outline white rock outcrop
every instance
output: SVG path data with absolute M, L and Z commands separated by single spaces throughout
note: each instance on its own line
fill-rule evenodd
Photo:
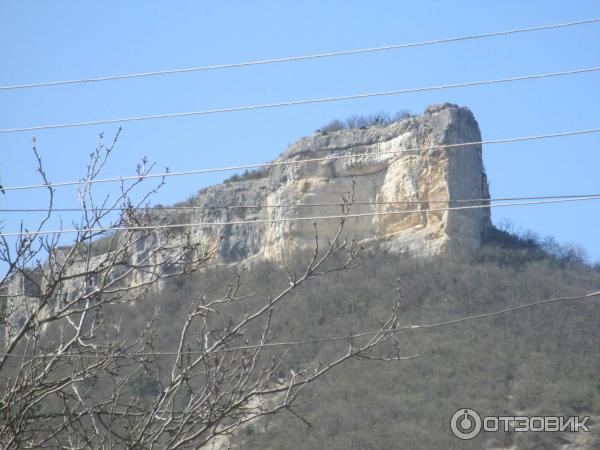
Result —
M 276 220 L 266 223 L 225 226 L 221 229 L 199 228 L 194 230 L 195 239 L 208 245 L 221 235 L 220 256 L 226 261 L 237 261 L 256 256 L 279 262 L 283 261 L 299 249 L 311 248 L 314 244 L 314 230 L 312 221 L 275 221 L 282 218 L 340 215 L 340 206 L 316 206 L 320 204 L 340 202 L 342 195 L 351 191 L 354 182 L 355 202 L 349 214 L 376 214 L 347 219 L 344 233 L 364 242 L 379 241 L 392 252 L 408 252 L 416 256 L 433 255 L 453 247 L 476 248 L 491 223 L 489 208 L 444 211 L 420 212 L 428 209 L 484 204 L 489 197 L 480 144 L 440 149 L 426 147 L 481 141 L 478 124 L 468 109 L 449 104 L 430 106 L 422 116 L 408 118 L 388 125 L 323 133 L 317 132 L 291 145 L 275 162 L 280 163 L 337 156 L 348 157 L 327 161 L 277 165 L 256 178 L 216 185 L 200 191 L 191 204 L 204 207 L 249 204 L 259 204 L 264 206 L 252 209 L 243 208 L 196 210 L 180 215 L 177 220 L 183 222 L 221 222 L 263 220 Z M 331 238 L 339 224 L 336 220 L 318 220 L 319 237 L 325 240 Z M 293 205 L 284 208 L 268 205 Z M 464 203 L 468 198 L 480 201 Z M 420 202 L 402 204 L 397 201 Z
M 360 243 L 379 243 L 390 252 L 406 252 L 415 256 L 431 256 L 453 248 L 468 249 L 478 247 L 491 224 L 489 208 L 443 210 L 448 207 L 487 204 L 489 196 L 480 145 L 456 146 L 440 149 L 435 146 L 481 141 L 480 132 L 472 113 L 466 108 L 444 104 L 429 107 L 422 116 L 408 118 L 388 125 L 324 133 L 318 132 L 295 143 L 274 161 L 278 164 L 261 173 L 203 189 L 188 203 L 199 208 L 184 210 L 159 209 L 152 212 L 152 222 L 159 224 L 233 222 L 261 221 L 222 226 L 191 227 L 191 243 L 210 248 L 218 244 L 217 262 L 228 263 L 260 258 L 283 264 L 297 251 L 314 248 L 314 220 L 286 220 L 292 218 L 340 215 L 341 206 L 323 206 L 337 203 L 354 188 L 355 197 L 350 214 L 344 229 L 344 235 L 353 237 Z M 2 289 L 7 295 L 7 305 L 12 312 L 0 341 L 16 330 L 29 314 L 28 307 L 35 306 L 36 285 L 17 273 Z M 85 266 L 97 272 L 106 263 L 107 255 L 99 253 L 97 242 L 95 255 L 79 267 L 76 263 L 69 268 L 70 281 L 61 283 L 51 301 L 51 307 L 61 298 L 75 298 L 93 288 L 84 277 L 74 275 L 85 272 Z M 180 236 L 175 229 L 168 229 L 139 240 L 130 255 L 131 263 L 160 264 L 165 257 L 161 251 L 148 262 L 147 257 L 160 243 Z M 316 220 L 319 238 L 325 242 L 333 237 L 338 228 L 338 220 Z M 134 287 L 147 281 L 147 271 L 135 271 L 124 283 Z M 110 269 L 109 278 L 119 277 L 123 266 Z M 337 159 L 288 164 L 297 161 L 327 158 L 332 156 L 341 156 Z M 40 269 L 29 275 L 45 285 Z M 66 248 L 54 255 L 58 264 Z M 238 208 L 231 205 L 259 205 L 251 208 Z

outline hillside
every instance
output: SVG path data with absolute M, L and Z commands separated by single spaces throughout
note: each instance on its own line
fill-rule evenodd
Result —
M 395 121 L 347 127 L 327 126 L 294 144 L 263 170 L 235 175 L 220 185 L 208 187 L 174 208 L 126 209 L 115 234 L 98 239 L 80 232 L 78 245 L 48 248 L 49 258 L 34 269 L 18 264 L 1 292 L 7 300 L 1 324 L 12 355 L 28 355 L 18 364 L 5 364 L 0 376 L 7 406 L 0 402 L 1 430 L 14 441 L 65 443 L 74 434 L 82 448 L 158 448 L 273 449 L 532 449 L 591 450 L 600 447 L 600 327 L 600 311 L 597 297 L 573 301 L 558 301 L 484 317 L 489 314 L 547 299 L 585 294 L 600 289 L 600 270 L 588 265 L 577 249 L 496 228 L 491 221 L 487 180 L 482 161 L 479 126 L 469 109 L 447 104 L 430 106 L 422 116 L 407 116 Z M 484 433 L 472 441 L 462 441 L 450 435 L 450 416 L 460 408 L 472 408 L 489 415 L 591 415 L 590 433 Z M 380 344 L 357 352 L 373 334 L 383 337 Z
M 253 423 L 232 438 L 233 448 L 248 449 L 466 449 L 596 449 L 600 444 L 600 429 L 596 424 L 590 433 L 494 433 L 463 442 L 450 435 L 449 420 L 454 411 L 467 406 L 486 414 L 507 415 L 590 415 L 594 424 L 600 416 L 600 327 L 600 310 L 597 299 L 572 303 L 559 303 L 431 330 L 405 332 L 397 337 L 403 354 L 423 353 L 415 360 L 385 363 L 360 359 L 340 367 L 306 392 L 294 414 L 285 413 Z M 372 329 L 397 300 L 401 299 L 401 325 L 435 323 L 499 310 L 555 296 L 574 295 L 600 289 L 600 274 L 570 256 L 552 256 L 537 244 L 499 232 L 504 241 L 487 242 L 478 250 L 426 259 L 400 258 L 375 247 L 364 254 L 357 268 L 312 282 L 297 292 L 275 317 L 274 334 L 281 340 L 309 339 Z M 220 269 L 184 283 L 170 285 L 153 301 L 169 314 L 155 330 L 169 342 L 169 324 L 177 321 L 190 298 L 202 292 L 219 292 L 233 275 L 233 271 Z M 265 263 L 256 265 L 245 277 L 244 291 L 263 297 L 286 283 L 282 268 Z M 347 342 L 290 347 L 282 372 L 330 357 L 333 352 L 343 350 Z M 138 321 L 133 314 L 128 320 Z
M 175 209 L 157 208 L 132 214 L 134 224 L 144 220 L 150 229 L 153 225 L 171 227 L 135 237 L 136 245 L 127 251 L 128 264 L 146 263 L 147 256 L 156 252 L 151 262 L 161 264 L 166 258 L 158 249 L 164 242 L 176 240 L 175 247 L 215 248 L 214 263 L 228 264 L 254 260 L 286 264 L 298 254 L 313 249 L 315 239 L 313 222 L 319 217 L 318 236 L 321 247 L 336 236 L 343 199 L 351 205 L 344 213 L 349 216 L 339 238 L 357 241 L 358 245 L 370 246 L 375 244 L 392 253 L 426 257 L 452 250 L 462 251 L 477 248 L 491 229 L 490 209 L 482 207 L 489 203 L 489 189 L 482 160 L 481 135 L 477 121 L 468 108 L 446 103 L 428 107 L 421 116 L 406 115 L 394 121 L 369 123 L 363 119 L 345 129 L 321 129 L 293 144 L 265 168 L 241 176 L 235 175 L 225 182 L 201 190 L 186 202 L 176 205 Z M 26 295 L 35 297 L 43 284 L 42 269 L 25 277 L 18 273 L 8 279 L 7 292 L 15 297 L 16 310 L 10 320 L 15 325 L 26 317 Z M 117 234 L 85 243 L 90 246 L 70 270 L 76 273 L 86 265 L 100 267 L 120 238 Z M 71 295 L 89 282 L 74 276 L 63 288 Z M 148 278 L 149 271 L 139 271 L 130 281 L 143 284 Z M 54 251 L 59 259 L 70 252 L 68 246 Z M 197 224 L 185 230 L 176 228 L 177 224 Z M 132 221 L 125 216 L 124 225 Z

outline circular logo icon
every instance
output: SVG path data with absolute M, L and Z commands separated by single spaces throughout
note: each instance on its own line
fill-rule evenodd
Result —
M 465 440 L 469 440 L 475 438 L 481 430 L 482 422 L 480 415 L 475 410 L 467 408 L 456 410 L 451 419 L 451 429 L 453 434 L 460 439 Z

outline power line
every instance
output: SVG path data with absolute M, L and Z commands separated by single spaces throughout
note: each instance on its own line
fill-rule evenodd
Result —
M 596 291 L 577 296 L 555 297 L 536 301 L 487 313 L 477 314 L 445 321 L 431 323 L 400 326 L 385 330 L 371 330 L 351 335 L 326 337 L 312 339 L 281 342 L 272 342 L 217 349 L 213 351 L 185 351 L 181 352 L 169 351 L 144 352 L 111 354 L 43 354 L 33 355 L 10 353 L 0 353 L 1 357 L 15 357 L 37 359 L 61 357 L 70 358 L 74 357 L 93 358 L 107 357 L 112 358 L 138 358 L 154 356 L 198 355 L 208 353 L 222 353 L 271 347 L 309 345 L 330 342 L 344 341 L 381 334 L 393 334 L 405 331 L 425 330 L 444 327 L 475 320 L 498 316 L 534 307 L 553 303 L 583 300 L 600 296 L 600 291 Z
M 336 51 L 313 54 L 267 59 L 243 62 L 173 69 L 107 76 L 102 76 L 78 79 L 31 83 L 0 86 L 0 91 L 78 84 L 147 77 L 216 70 L 302 61 L 327 58 L 393 50 L 400 49 L 443 44 L 522 33 L 549 30 L 596 23 L 600 22 L 600 17 L 582 20 L 553 24 L 495 32 L 423 41 L 349 50 Z
M 296 100 L 281 102 L 222 108 L 197 111 L 139 116 L 133 116 L 121 118 L 58 124 L 42 125 L 27 127 L 0 129 L 0 134 L 51 129 L 70 128 L 88 126 L 151 120 L 197 116 L 201 116 L 224 113 L 277 108 L 282 107 L 335 102 L 375 97 L 391 96 L 412 93 L 460 88 L 513 82 L 567 76 L 600 71 L 600 67 L 592 67 L 565 71 L 521 76 L 481 81 L 469 82 L 387 91 L 312 99 Z
M 0 233 L 0 237 L 35 236 L 51 235 L 77 233 L 98 233 L 120 231 L 138 231 L 193 227 L 200 228 L 239 225 L 249 225 L 284 222 L 315 221 L 366 217 L 392 215 L 449 211 L 488 208 L 547 204 L 594 200 L 600 199 L 600 194 L 588 197 L 567 198 L 559 199 L 522 202 L 517 202 L 489 205 L 475 205 L 441 208 L 420 209 L 397 211 L 374 212 L 334 215 L 302 217 L 287 217 L 272 219 L 263 219 L 217 222 L 187 223 L 180 223 L 164 224 L 141 226 L 123 226 L 88 228 L 77 229 L 77 228 L 57 230 L 50 230 L 31 232 L 18 232 Z
M 417 147 L 410 149 L 383 151 L 376 151 L 330 156 L 319 158 L 310 158 L 298 160 L 278 161 L 266 163 L 259 163 L 203 169 L 197 169 L 175 172 L 166 172 L 151 174 L 123 176 L 100 179 L 88 179 L 51 183 L 14 186 L 3 187 L 4 192 L 42 188 L 73 186 L 78 186 L 84 184 L 93 184 L 113 182 L 136 181 L 144 179 L 163 178 L 178 176 L 198 175 L 202 174 L 232 171 L 247 169 L 258 169 L 311 163 L 355 158 L 367 156 L 394 155 L 424 151 L 460 148 L 485 144 L 490 145 L 521 142 L 599 133 L 600 128 L 552 133 L 547 134 L 488 140 L 475 141 L 452 144 L 443 144 Z
M 300 203 L 278 204 L 247 204 L 184 206 L 160 206 L 97 208 L 52 208 L 51 212 L 95 212 L 118 211 L 167 211 L 171 210 L 182 211 L 196 210 L 235 209 L 266 209 L 316 207 L 333 207 L 346 205 L 346 203 L 340 202 L 327 202 L 323 203 Z M 591 193 L 591 194 L 558 195 L 515 197 L 481 198 L 442 200 L 406 200 L 384 201 L 356 201 L 352 202 L 352 206 L 372 206 L 389 205 L 412 204 L 441 204 L 513 201 L 586 198 L 600 196 L 600 194 Z M 51 210 L 47 208 L 15 208 L 11 209 L 0 209 L 0 212 L 6 212 L 11 213 L 20 212 L 40 212 L 47 213 Z

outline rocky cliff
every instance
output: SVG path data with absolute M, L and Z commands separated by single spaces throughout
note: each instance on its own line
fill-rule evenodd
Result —
M 489 195 L 480 145 L 439 149 L 422 149 L 431 146 L 481 141 L 479 127 L 470 110 L 449 104 L 429 106 L 422 116 L 412 117 L 386 125 L 324 133 L 318 131 L 292 145 L 274 161 L 277 165 L 247 178 L 241 177 L 203 190 L 189 203 L 200 208 L 181 214 L 175 219 L 171 211 L 161 213 L 163 222 L 176 220 L 183 223 L 248 221 L 259 220 L 256 224 L 228 225 L 218 230 L 209 227 L 193 229 L 194 239 L 207 245 L 215 241 L 217 234 L 222 236 L 219 253 L 223 261 L 238 261 L 255 256 L 281 262 L 297 250 L 313 247 L 314 231 L 312 221 L 276 221 L 283 218 L 340 215 L 340 206 L 322 206 L 340 202 L 342 195 L 351 191 L 354 182 L 355 202 L 350 213 L 362 216 L 349 218 L 344 232 L 365 243 L 377 240 L 392 252 L 408 252 L 416 256 L 437 254 L 452 247 L 476 248 L 491 223 L 489 209 L 420 212 L 429 209 L 464 205 L 464 199 L 488 199 Z M 330 239 L 338 226 L 337 220 L 318 220 L 319 238 Z M 342 156 L 338 159 L 295 164 L 291 162 L 333 157 Z M 231 205 L 261 205 L 255 208 L 222 208 Z
M 410 117 L 387 125 L 316 133 L 293 144 L 274 161 L 275 166 L 204 189 L 186 204 L 196 208 L 152 210 L 150 220 L 156 224 L 248 222 L 221 226 L 191 226 L 191 243 L 210 249 L 218 244 L 217 262 L 228 263 L 257 258 L 283 263 L 296 252 L 313 248 L 315 233 L 313 222 L 317 222 L 319 240 L 328 241 L 338 230 L 338 220 L 287 220 L 293 218 L 341 215 L 341 197 L 353 191 L 354 199 L 343 233 L 363 244 L 376 242 L 392 253 L 406 252 L 414 256 L 431 256 L 453 248 L 466 249 L 477 247 L 491 225 L 489 208 L 442 210 L 448 206 L 463 206 L 465 200 L 479 200 L 465 204 L 485 204 L 489 196 L 480 145 L 456 146 L 440 149 L 435 146 L 481 141 L 478 125 L 469 109 L 445 104 L 429 107 L 421 117 Z M 74 298 L 88 291 L 95 282 L 82 278 L 81 273 L 100 273 L 109 258 L 96 242 L 93 256 L 69 267 L 69 280 L 61 284 L 54 297 Z M 28 314 L 29 296 L 36 295 L 38 288 L 17 273 L 3 288 L 8 295 L 8 303 L 12 312 L 10 321 L 15 331 Z M 152 252 L 178 232 L 173 229 L 159 231 L 138 239 L 129 257 L 132 264 L 154 264 L 168 260 L 168 251 Z M 149 271 L 136 270 L 124 281 L 133 286 L 142 285 L 151 275 Z M 109 270 L 109 279 L 120 278 L 124 265 Z M 45 279 L 39 270 L 29 275 L 43 285 Z M 58 265 L 68 248 L 56 252 L 54 257 Z

